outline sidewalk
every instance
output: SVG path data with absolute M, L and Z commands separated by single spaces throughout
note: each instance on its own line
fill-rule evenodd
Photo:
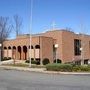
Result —
M 90 72 L 66 72 L 52 71 L 46 71 L 46 69 L 44 68 L 36 68 L 22 67 L 18 67 L 10 66 L 6 66 L 0 65 L 0 69 L 11 70 L 15 70 L 24 71 L 37 72 L 51 74 L 59 74 L 72 75 L 90 75 Z

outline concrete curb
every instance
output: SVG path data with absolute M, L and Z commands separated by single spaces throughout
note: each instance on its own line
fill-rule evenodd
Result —
M 71 75 L 90 75 L 90 72 L 64 72 L 50 71 L 46 71 L 46 69 L 44 68 L 33 68 L 21 67 L 7 66 L 2 66 L 1 64 L 0 69 L 11 70 L 25 71 L 34 72 L 44 73 L 49 74 L 58 74 Z

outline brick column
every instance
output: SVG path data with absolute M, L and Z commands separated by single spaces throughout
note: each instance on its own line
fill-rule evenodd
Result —
M 27 58 L 29 61 L 29 46 L 27 46 Z
M 15 59 L 19 60 L 18 59 L 18 47 L 16 47 L 16 55 Z
M 24 60 L 24 57 L 23 46 L 21 46 L 21 60 Z
M 42 54 L 43 56 L 42 51 L 42 45 L 43 41 L 42 43 L 42 38 L 40 38 L 40 52 L 39 50 L 40 56 L 40 65 L 43 65 L 42 60 L 43 62 L 43 59 Z

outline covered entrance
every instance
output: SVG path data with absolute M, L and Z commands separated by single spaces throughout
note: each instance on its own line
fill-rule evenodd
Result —
M 21 60 L 21 46 L 18 46 L 17 50 L 18 48 L 18 59 Z
M 12 58 L 15 59 L 16 59 L 16 48 L 17 47 L 13 46 L 12 51 Z
M 26 60 L 27 60 L 27 47 L 25 46 L 23 46 L 23 59 Z

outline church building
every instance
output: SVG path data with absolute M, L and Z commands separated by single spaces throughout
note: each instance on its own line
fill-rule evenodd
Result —
M 63 29 L 59 30 L 55 30 L 44 32 L 46 33 L 35 34 L 31 36 L 31 45 L 30 42 L 30 36 L 29 34 L 21 35 L 18 36 L 14 39 L 4 41 L 3 46 L 3 55 L 4 57 L 8 57 L 13 58 L 19 60 L 28 60 L 30 57 L 30 51 L 31 53 L 31 58 L 35 60 L 39 60 L 41 64 L 42 62 L 42 60 L 46 58 L 49 59 L 49 60 L 52 64 L 55 59 L 60 59 L 62 62 L 63 63 L 73 62 L 83 64 L 81 63 L 85 64 L 89 64 L 90 63 L 89 59 L 90 61 L 90 36 L 88 35 L 79 34 L 75 34 L 74 32 Z

